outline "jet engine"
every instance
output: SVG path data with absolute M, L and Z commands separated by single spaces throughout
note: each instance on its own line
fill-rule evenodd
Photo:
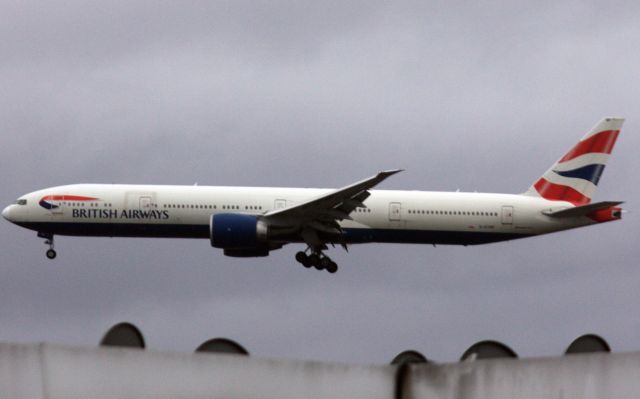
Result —
M 250 215 L 229 213 L 212 215 L 210 222 L 210 240 L 213 247 L 224 249 L 225 255 L 230 256 L 242 257 L 253 256 L 267 256 L 269 251 L 268 232 L 268 225 L 256 215 Z

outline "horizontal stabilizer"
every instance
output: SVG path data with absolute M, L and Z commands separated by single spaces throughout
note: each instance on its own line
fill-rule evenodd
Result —
M 548 216 L 561 218 L 568 217 L 574 217 L 585 216 L 593 212 L 600 210 L 605 209 L 619 205 L 623 203 L 622 201 L 604 201 L 586 205 L 578 206 L 571 208 L 555 211 L 543 212 Z

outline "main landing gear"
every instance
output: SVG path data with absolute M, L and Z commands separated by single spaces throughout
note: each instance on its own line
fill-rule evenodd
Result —
M 45 238 L 45 244 L 49 246 L 49 248 L 46 252 L 46 257 L 49 259 L 55 259 L 57 255 L 56 251 L 54 249 L 54 238 L 53 234 L 49 233 L 45 233 L 39 232 L 37 237 L 44 238 Z
M 296 253 L 295 257 L 297 261 L 307 268 L 313 267 L 319 270 L 327 270 L 330 274 L 336 273 L 338 269 L 338 265 L 327 256 L 321 251 L 313 251 L 308 255 L 305 251 L 301 251 Z

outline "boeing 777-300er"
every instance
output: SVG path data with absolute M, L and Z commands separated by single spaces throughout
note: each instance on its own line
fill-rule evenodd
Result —
M 490 243 L 533 236 L 621 219 L 620 201 L 590 202 L 623 123 L 622 118 L 604 118 L 522 194 L 511 194 L 378 190 L 372 188 L 400 170 L 389 170 L 339 189 L 95 184 L 78 184 L 53 187 L 26 194 L 2 211 L 3 217 L 20 226 L 37 231 L 49 247 L 46 257 L 55 258 L 54 235 L 89 236 L 207 238 L 213 247 L 223 249 L 225 255 L 236 257 L 261 257 L 290 243 L 304 243 L 308 247 L 294 256 L 302 265 L 334 273 L 338 266 L 325 253 L 329 244 L 343 246 L 361 243 L 409 243 L 470 245 Z

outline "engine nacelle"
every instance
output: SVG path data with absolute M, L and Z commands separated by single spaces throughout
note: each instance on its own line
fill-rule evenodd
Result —
M 224 249 L 224 256 L 243 258 L 254 257 L 265 257 L 269 255 L 269 249 L 265 247 L 266 248 L 252 249 Z
M 238 250 L 261 251 L 268 250 L 268 226 L 264 221 L 260 220 L 258 216 L 250 215 L 228 213 L 212 215 L 210 223 L 210 240 L 213 247 L 221 248 L 227 250 L 231 253 L 238 252 L 232 250 Z

